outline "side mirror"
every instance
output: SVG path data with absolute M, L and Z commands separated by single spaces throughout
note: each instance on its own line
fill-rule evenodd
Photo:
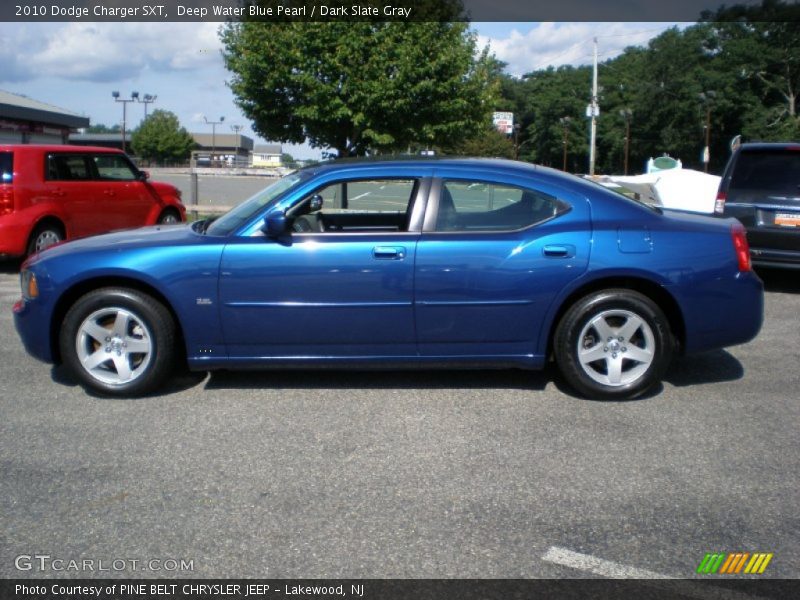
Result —
M 264 225 L 261 230 L 269 237 L 276 238 L 281 236 L 286 232 L 288 223 L 285 214 L 281 211 L 270 212 L 266 217 Z
M 318 211 L 322 208 L 323 204 L 323 199 L 321 195 L 317 194 L 311 197 L 309 204 L 309 212 L 313 212 Z
M 149 179 L 151 174 L 147 171 L 140 171 L 138 177 L 139 181 L 145 181 Z

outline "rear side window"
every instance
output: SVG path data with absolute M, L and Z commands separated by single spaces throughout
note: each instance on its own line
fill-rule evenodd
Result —
M 748 152 L 742 151 L 739 156 L 734 168 L 729 190 L 745 190 L 766 192 L 792 196 L 800 196 L 800 151 L 770 151 Z
M 48 180 L 68 181 L 77 180 L 87 180 L 91 178 L 90 170 L 85 156 L 81 155 L 56 154 L 48 156 L 47 175 Z
M 0 182 L 5 184 L 13 182 L 13 152 L 0 152 Z
M 476 181 L 450 181 L 443 182 L 435 228 L 436 231 L 509 231 L 521 229 L 549 219 L 568 210 L 568 205 L 554 197 L 540 191 L 508 185 Z

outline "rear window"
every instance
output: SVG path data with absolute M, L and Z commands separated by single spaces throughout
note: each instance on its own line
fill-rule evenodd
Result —
M 776 151 L 741 152 L 735 165 L 730 184 L 730 190 L 753 190 L 791 196 L 800 196 L 800 151 Z
M 13 152 L 0 152 L 0 183 L 12 183 L 13 179 Z

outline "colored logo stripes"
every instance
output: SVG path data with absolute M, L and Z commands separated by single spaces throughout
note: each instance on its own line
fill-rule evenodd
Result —
M 753 553 L 706 553 L 704 558 L 698 567 L 696 572 L 699 574 L 762 574 L 773 557 L 773 553 Z

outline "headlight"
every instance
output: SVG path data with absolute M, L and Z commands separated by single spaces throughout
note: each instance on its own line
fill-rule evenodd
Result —
M 35 274 L 29 270 L 23 270 L 20 275 L 22 296 L 27 300 L 36 299 L 39 295 L 38 283 Z

